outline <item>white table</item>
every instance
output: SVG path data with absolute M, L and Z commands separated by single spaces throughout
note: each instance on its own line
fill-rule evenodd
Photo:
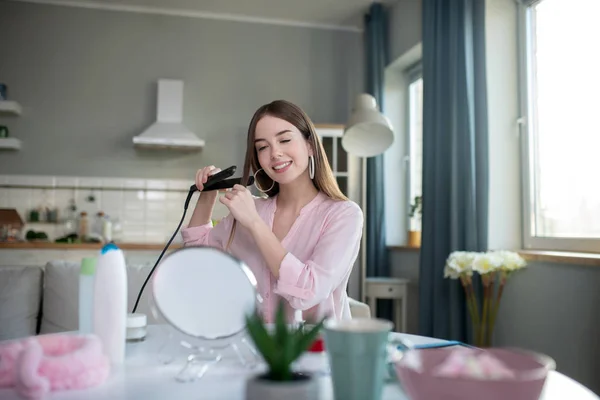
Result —
M 257 371 L 245 370 L 231 359 L 217 367 L 211 368 L 202 379 L 194 382 L 182 383 L 175 381 L 174 377 L 183 365 L 183 360 L 167 365 L 162 365 L 157 359 L 157 349 L 161 341 L 162 331 L 155 326 L 150 326 L 147 341 L 128 345 L 126 362 L 122 367 L 113 370 L 110 378 L 103 385 L 84 391 L 73 391 L 55 392 L 48 396 L 48 400 L 73 400 L 77 399 L 94 400 L 106 399 L 117 400 L 134 399 L 159 400 L 174 398 L 179 400 L 190 399 L 233 400 L 244 399 L 245 380 Z M 580 384 L 557 372 L 550 372 L 541 400 L 599 400 L 597 396 Z M 397 383 L 388 383 L 385 387 L 382 400 L 409 400 Z M 324 353 L 307 353 L 299 362 L 309 368 L 322 365 L 326 357 Z M 322 375 L 319 379 L 322 390 L 322 400 L 332 400 L 333 396 L 330 378 Z M 0 400 L 22 400 L 13 389 L 0 389 Z M 428 343 L 438 340 L 405 334 L 397 334 L 417 344 Z
M 408 285 L 410 282 L 408 279 L 383 277 L 372 277 L 366 279 L 366 295 L 372 316 L 377 316 L 377 299 L 389 299 L 393 300 L 395 330 L 398 332 L 407 332 L 407 309 Z

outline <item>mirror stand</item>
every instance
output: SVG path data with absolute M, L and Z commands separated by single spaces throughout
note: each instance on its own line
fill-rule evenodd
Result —
M 160 364 L 169 365 L 182 357 L 186 360 L 184 365 L 174 377 L 176 381 L 183 383 L 194 382 L 202 378 L 208 370 L 224 360 L 229 361 L 234 360 L 242 368 L 251 370 L 262 364 L 262 359 L 253 345 L 245 336 L 243 332 L 225 340 L 221 339 L 211 340 L 194 338 L 179 331 L 163 319 L 150 295 L 149 297 L 149 309 L 154 318 L 159 322 L 160 336 L 162 340 L 157 349 L 157 360 Z

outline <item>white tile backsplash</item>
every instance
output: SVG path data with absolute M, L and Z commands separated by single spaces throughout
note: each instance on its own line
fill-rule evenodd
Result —
M 121 215 L 121 219 L 124 224 L 129 225 L 137 225 L 146 223 L 146 214 L 143 208 L 141 209 L 126 209 L 124 213 Z
M 123 184 L 124 188 L 131 189 L 145 189 L 146 187 L 146 183 L 144 180 L 140 179 L 126 179 Z
M 145 192 L 145 198 L 150 202 L 158 202 L 163 203 L 166 199 L 166 193 L 163 189 L 163 191 L 153 190 L 149 190 Z
M 103 187 L 103 180 L 100 178 L 79 178 L 78 182 L 78 186 L 82 187 L 99 188 Z
M 122 202 L 124 197 L 124 194 L 122 190 L 112 190 L 108 189 L 110 190 L 103 190 L 100 192 L 103 202 L 109 203 L 112 202 Z
M 146 183 L 146 187 L 147 189 L 156 190 L 161 190 L 168 189 L 168 183 L 167 181 L 153 180 L 147 180 Z
M 34 199 L 32 196 L 32 189 L 16 188 L 14 189 L 9 189 L 8 201 L 6 207 L 7 208 L 15 208 L 19 213 L 25 221 L 27 210 L 31 209 L 34 205 L 32 204 Z
M 59 187 L 77 187 L 78 185 L 78 178 L 74 177 L 67 177 L 61 176 L 63 177 L 56 177 L 56 186 Z
M 183 207 L 191 182 L 184 180 L 152 180 L 106 177 L 46 176 L 0 175 L 0 208 L 16 208 L 23 220 L 27 222 L 30 209 L 45 205 L 57 208 L 61 222 L 68 214 L 68 206 L 73 198 L 77 207 L 76 215 L 85 210 L 92 226 L 98 211 L 102 211 L 121 226 L 121 241 L 145 243 L 165 243 L 172 235 L 183 213 Z M 66 234 L 64 224 L 36 223 L 28 223 L 24 232 L 30 229 L 46 232 L 51 240 Z M 199 195 L 196 191 L 191 200 L 183 227 L 188 223 Z M 221 217 L 223 205 L 217 204 L 214 217 Z M 87 198 L 91 195 L 95 196 L 93 203 Z
M 167 203 L 162 201 L 158 202 L 148 200 L 148 201 L 145 202 L 145 209 L 147 212 L 151 212 L 166 213 L 167 209 L 166 210 L 166 205 Z
M 57 188 L 54 192 L 54 199 L 55 205 L 59 210 L 59 215 L 64 216 L 66 209 L 69 204 L 70 200 L 75 198 L 74 190 L 70 189 L 59 189 Z
M 168 187 L 169 189 L 182 190 L 188 191 L 190 187 L 193 182 L 182 180 L 174 180 L 168 182 Z
M 21 184 L 27 185 L 33 187 L 55 187 L 55 178 L 47 176 L 22 176 L 19 182 Z
M 123 179 L 115 178 L 103 178 L 102 181 L 102 186 L 106 188 L 119 189 L 123 188 L 124 184 L 124 180 Z
M 166 200 L 169 201 L 173 200 L 174 201 L 179 201 L 183 202 L 185 200 L 186 196 L 187 193 L 179 192 L 166 192 Z

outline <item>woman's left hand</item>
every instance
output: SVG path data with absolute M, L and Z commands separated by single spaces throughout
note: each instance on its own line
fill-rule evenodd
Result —
M 256 222 L 260 220 L 260 217 L 256 209 L 254 199 L 250 191 L 245 187 L 239 184 L 233 186 L 232 190 L 227 192 L 224 196 L 220 198 L 220 202 L 226 206 L 237 221 L 243 226 L 248 229 Z

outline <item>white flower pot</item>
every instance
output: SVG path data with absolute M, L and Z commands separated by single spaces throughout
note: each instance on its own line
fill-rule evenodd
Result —
M 262 375 L 251 378 L 246 382 L 246 400 L 310 400 L 319 399 L 319 385 L 317 380 L 309 375 L 299 374 L 295 374 L 296 379 L 289 381 L 275 381 L 267 379 Z

